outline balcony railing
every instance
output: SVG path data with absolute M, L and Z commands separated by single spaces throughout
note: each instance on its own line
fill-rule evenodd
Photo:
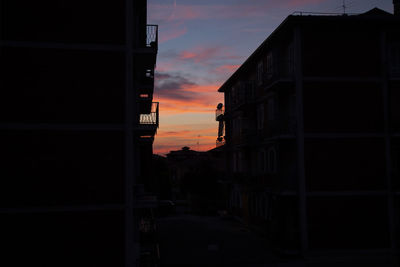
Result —
M 158 49 L 158 25 L 147 25 L 146 28 L 146 47 Z
M 224 108 L 220 108 L 222 109 L 216 109 L 216 113 L 215 111 L 216 117 L 216 121 L 218 121 L 223 120 L 224 110 Z
M 225 145 L 226 141 L 225 142 L 225 138 L 221 138 L 220 140 L 219 137 L 216 141 L 216 147 L 219 147 Z
M 253 82 L 241 82 L 240 86 L 237 87 L 237 92 L 232 102 L 232 106 L 233 105 L 236 107 L 240 106 L 244 104 L 248 104 L 252 103 L 256 100 L 255 95 L 255 87 Z
M 153 127 L 158 128 L 159 122 L 159 102 L 153 102 L 151 106 L 151 112 L 148 114 L 140 114 L 140 121 L 139 123 L 141 127 Z

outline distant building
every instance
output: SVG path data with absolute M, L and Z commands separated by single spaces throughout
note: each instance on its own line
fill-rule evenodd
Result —
M 215 149 L 205 152 L 201 152 L 192 150 L 188 147 L 183 147 L 181 150 L 171 151 L 167 155 L 167 161 L 169 169 L 172 200 L 178 203 L 187 203 L 188 210 L 194 213 L 207 214 L 216 214 L 217 210 L 222 208 L 221 186 L 219 182 L 222 178 L 224 166 L 223 154 Z
M 148 204 L 154 202 L 154 197 L 146 196 L 142 187 L 149 175 L 152 145 L 158 125 L 158 103 L 152 102 L 154 86 L 154 71 L 157 55 L 158 25 L 147 25 L 147 0 L 93 1 L 58 0 L 46 1 L 1 1 L 0 16 L 0 151 L 1 155 L 0 176 L 0 211 L 1 221 L 2 265 L 25 266 L 136 266 L 153 261 L 148 244 L 140 245 L 139 229 L 143 231 L 144 218 L 149 216 Z
M 184 189 L 182 184 L 185 178 L 191 172 L 195 171 L 198 162 L 205 159 L 207 155 L 203 152 L 200 152 L 192 150 L 188 147 L 182 147 L 182 150 L 170 151 L 167 155 L 167 159 L 169 171 L 171 190 L 172 195 L 171 196 L 173 201 L 180 200 L 187 200 L 187 193 Z
M 265 232 L 270 238 L 274 247 L 284 252 L 306 254 L 318 251 L 358 251 L 365 255 L 372 251 L 398 252 L 400 233 L 399 221 L 400 205 L 400 17 L 375 8 L 361 15 L 331 15 L 300 13 L 288 16 L 281 24 L 219 89 L 225 96 L 225 107 L 218 106 L 217 119 L 222 127 L 226 126 L 225 136 L 221 130 L 216 144 L 226 151 L 230 189 L 229 208 L 232 213 L 242 218 L 248 224 Z

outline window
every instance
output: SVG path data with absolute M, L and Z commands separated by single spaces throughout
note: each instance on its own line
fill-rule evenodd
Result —
M 243 172 L 244 170 L 244 157 L 243 152 L 239 152 L 238 155 L 238 170 L 239 172 Z
M 244 161 L 243 152 L 234 152 L 232 156 L 233 156 L 233 162 L 232 160 L 233 170 L 235 172 L 240 172 L 244 170 Z
M 254 194 L 250 193 L 248 198 L 248 202 L 249 214 L 252 216 L 254 214 L 253 201 L 253 197 L 252 195 Z
M 260 194 L 257 193 L 256 196 L 256 214 L 257 216 L 261 216 L 261 198 Z
M 275 148 L 270 148 L 268 151 L 268 172 L 272 173 L 276 173 L 277 169 L 277 157 Z
M 260 217 L 263 218 L 265 217 L 265 195 L 264 193 L 260 193 Z
M 148 78 L 152 78 L 150 79 L 154 78 L 154 70 L 152 69 L 146 69 L 146 75 L 145 73 L 147 79 Z
M 293 74 L 294 66 L 294 48 L 293 43 L 290 43 L 287 48 L 287 71 L 288 75 L 292 75 Z
M 259 104 L 257 107 L 257 129 L 263 129 L 264 125 L 264 104 Z
M 268 155 L 269 157 L 268 151 L 264 150 L 260 150 L 258 154 L 258 169 L 261 173 L 265 173 L 269 172 L 269 160 Z
M 233 119 L 233 131 L 232 135 L 236 137 L 240 136 L 241 135 L 242 127 L 242 118 L 240 117 L 238 117 Z
M 264 202 L 264 219 L 268 220 L 268 214 L 269 216 L 268 211 L 268 196 L 264 194 L 263 200 Z
M 296 132 L 296 125 L 297 121 L 296 116 L 296 96 L 294 95 L 290 95 L 289 98 L 289 119 L 288 123 L 289 129 L 288 127 L 289 132 L 293 134 L 294 133 Z
M 296 116 L 296 96 L 294 95 L 290 95 L 289 98 L 289 116 L 293 118 L 297 117 Z
M 265 171 L 264 164 L 264 159 L 265 151 L 259 151 L 258 156 L 258 168 L 259 172 L 263 172 Z
M 257 66 L 257 84 L 260 85 L 262 84 L 263 80 L 263 63 L 264 62 L 260 61 Z
M 400 174 L 400 148 L 397 147 L 392 150 L 392 165 L 393 173 L 397 176 L 399 176 Z
M 275 118 L 275 104 L 274 97 L 273 99 L 272 97 L 267 100 L 267 120 L 269 121 L 273 121 Z
M 265 219 L 267 220 L 271 220 L 271 208 L 270 210 L 271 205 L 271 201 L 269 196 L 267 195 L 265 198 Z
M 395 77 L 400 77 L 400 43 L 394 43 L 390 45 L 389 51 L 390 69 L 390 74 Z
M 273 57 L 272 52 L 270 52 L 267 54 L 266 67 L 266 74 L 268 79 L 270 79 L 273 75 L 274 71 L 273 66 Z
M 232 105 L 235 105 L 237 101 L 237 94 L 236 90 L 237 91 L 235 87 L 232 87 L 231 92 L 231 101 Z
M 228 91 L 225 93 L 225 109 L 228 109 L 228 107 L 230 108 L 232 103 L 231 101 L 232 93 Z
M 233 172 L 237 172 L 238 170 L 238 165 L 237 160 L 238 162 L 237 156 L 237 152 L 234 152 L 233 155 L 232 164 L 233 162 L 232 166 L 233 164 Z

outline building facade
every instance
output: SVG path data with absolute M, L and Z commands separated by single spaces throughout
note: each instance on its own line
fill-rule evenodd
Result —
M 400 111 L 398 107 L 400 93 L 400 21 L 398 15 L 393 15 L 378 9 L 357 15 L 327 15 L 303 13 L 290 15 L 281 24 L 219 89 L 224 95 L 225 107 L 217 109 L 217 119 L 226 125 L 225 136 L 218 136 L 217 145 L 222 143 L 226 152 L 230 191 L 229 210 L 248 224 L 266 233 L 272 241 L 273 247 L 283 252 L 307 255 L 320 251 L 358 251 L 364 255 L 376 251 L 385 251 L 389 260 L 399 251 L 400 177 L 398 172 Z
M 5 249 L 0 264 L 6 266 L 138 266 L 145 261 L 142 256 L 145 245 L 140 245 L 139 229 L 148 210 L 140 195 L 148 173 L 148 160 L 151 160 L 153 139 L 158 126 L 158 103 L 153 103 L 154 73 L 157 52 L 158 32 L 157 25 L 147 25 L 147 0 L 91 1 L 59 0 L 49 1 L 1 0 L 0 5 L 0 74 L 0 145 L 1 149 L 0 188 L 1 243 Z

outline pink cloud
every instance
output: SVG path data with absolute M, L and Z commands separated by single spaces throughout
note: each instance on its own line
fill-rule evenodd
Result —
M 295 8 L 307 5 L 319 4 L 328 0 L 281 0 L 279 1 L 262 1 L 243 4 L 229 5 L 218 4 L 210 5 L 198 5 L 176 4 L 150 4 L 149 7 L 150 20 L 167 22 L 174 21 L 184 21 L 200 19 L 232 19 L 261 16 L 265 16 L 267 11 L 276 8 Z
M 241 65 L 223 65 L 219 67 L 216 70 L 217 72 L 222 73 L 232 73 L 236 71 L 240 66 Z
M 158 63 L 157 61 L 157 66 L 156 68 L 157 72 L 168 72 L 173 70 L 174 68 L 174 64 L 171 62 L 163 61 L 159 61 Z
M 197 55 L 195 53 L 186 51 L 184 51 L 180 54 L 180 58 L 183 59 L 187 59 L 196 58 Z
M 176 25 L 172 25 L 169 27 L 164 28 L 166 29 L 160 30 L 160 38 L 159 42 L 162 43 L 163 43 L 170 40 L 175 39 L 187 33 L 187 27 L 180 24 L 174 24 Z
M 229 47 L 221 46 L 211 46 L 209 47 L 197 47 L 193 48 L 189 51 L 190 50 L 184 50 L 179 54 L 178 58 L 182 60 L 191 60 L 195 63 L 201 63 L 206 64 L 211 61 L 230 60 L 237 60 L 242 58 L 234 54 Z
M 216 105 L 223 100 L 223 97 L 214 92 L 214 94 L 210 94 L 204 95 L 190 101 L 183 100 L 166 97 L 157 98 L 154 100 L 160 102 L 160 112 L 166 114 L 170 114 L 193 113 L 208 113 L 212 114 L 215 110 Z
M 323 2 L 326 2 L 326 0 L 289 0 L 287 4 L 287 6 L 292 7 L 297 7 L 305 5 L 315 4 L 319 4 Z

